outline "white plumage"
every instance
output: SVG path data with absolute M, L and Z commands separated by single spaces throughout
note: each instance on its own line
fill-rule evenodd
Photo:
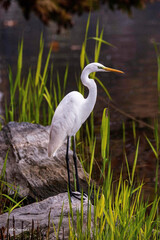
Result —
M 97 88 L 96 84 L 94 80 L 89 78 L 89 74 L 93 72 L 110 72 L 110 71 L 114 72 L 123 73 L 122 71 L 106 67 L 99 63 L 91 63 L 86 66 L 82 72 L 81 76 L 81 80 L 84 86 L 88 87 L 89 93 L 86 99 L 83 95 L 76 91 L 73 91 L 66 95 L 59 104 L 55 111 L 52 121 L 51 126 L 49 139 L 48 150 L 48 156 L 54 156 L 59 147 L 62 145 L 67 137 L 67 148 L 66 157 L 68 176 L 69 190 L 72 194 L 70 186 L 69 165 L 68 151 L 69 145 L 69 138 L 74 135 L 74 145 L 75 143 L 75 135 L 76 133 L 89 116 L 93 109 L 96 102 L 97 94 Z M 74 146 L 74 155 L 73 155 L 76 173 L 77 189 L 79 192 L 78 174 L 77 170 L 76 161 L 75 144 Z
M 82 118 L 82 114 L 81 111 L 85 103 L 85 99 L 84 98 L 79 92 L 73 91 L 66 95 L 62 100 L 58 106 L 54 114 L 51 125 L 50 134 L 50 139 L 48 147 L 48 154 L 50 157 L 53 153 L 54 156 L 55 154 L 58 149 L 63 143 L 68 135 L 69 137 L 74 136 L 81 126 L 83 122 Z

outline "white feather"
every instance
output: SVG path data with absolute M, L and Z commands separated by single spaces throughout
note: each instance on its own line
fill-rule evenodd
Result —
M 93 72 L 97 72 L 116 71 L 123 73 L 122 72 L 118 70 L 107 68 L 101 64 L 99 63 L 91 63 L 86 66 L 82 72 L 81 76 L 81 80 L 83 84 L 84 85 L 89 89 L 89 93 L 87 98 L 84 98 L 83 95 L 76 91 L 71 92 L 64 97 L 58 106 L 54 114 L 51 125 L 48 148 L 48 155 L 50 156 L 55 154 L 55 153 L 65 140 L 67 136 L 74 136 L 81 126 L 86 120 L 89 116 L 93 109 L 96 102 L 97 94 L 97 88 L 96 84 L 93 79 L 89 79 L 89 74 Z

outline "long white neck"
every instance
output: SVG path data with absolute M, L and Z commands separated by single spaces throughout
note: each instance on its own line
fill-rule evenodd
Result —
M 89 93 L 86 99 L 85 98 L 85 102 L 83 106 L 82 112 L 83 122 L 88 118 L 94 107 L 96 102 L 97 96 L 97 86 L 94 80 L 89 78 L 90 77 L 88 77 L 91 72 L 90 73 L 89 69 L 84 69 L 81 75 L 81 80 L 84 86 L 85 86 L 89 89 Z

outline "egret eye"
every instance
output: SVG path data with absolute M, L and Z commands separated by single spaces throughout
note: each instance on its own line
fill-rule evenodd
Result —
M 100 66 L 98 66 L 98 69 L 102 69 L 102 67 Z

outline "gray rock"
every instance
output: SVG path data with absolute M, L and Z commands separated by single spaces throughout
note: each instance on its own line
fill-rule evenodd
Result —
M 23 233 L 32 229 L 32 221 L 34 221 L 34 230 L 38 226 L 43 234 L 45 238 L 47 233 L 48 229 L 49 229 L 49 239 L 57 239 L 54 232 L 53 223 L 57 232 L 60 220 L 61 212 L 63 212 L 63 219 L 62 222 L 59 233 L 59 239 L 68 239 L 69 233 L 69 220 L 70 208 L 68 198 L 68 193 L 61 193 L 56 196 L 48 198 L 40 202 L 35 203 L 13 210 L 8 217 L 8 213 L 2 214 L 0 217 L 0 228 L 5 229 L 5 235 L 7 231 L 7 219 L 9 219 L 8 228 L 8 233 L 13 236 L 15 230 L 15 235 L 18 235 L 22 233 L 22 221 L 23 223 Z M 81 211 L 81 201 L 75 198 L 72 198 L 73 223 L 76 230 L 77 218 L 77 210 Z M 87 226 L 88 203 L 88 199 L 87 197 L 83 203 L 83 231 L 85 231 Z M 91 229 L 93 225 L 93 220 L 94 208 L 91 204 Z M 15 220 L 14 226 L 14 230 L 13 227 L 13 216 Z M 50 213 L 50 222 L 48 219 Z M 70 217 L 71 223 L 72 225 L 72 221 Z M 63 207 L 63 211 L 62 210 Z
M 33 124 L 24 122 L 20 123 L 14 122 L 9 122 L 0 132 L 0 153 L 1 151 L 0 160 L 0 171 L 1 171 L 7 151 L 9 150 L 7 161 L 6 174 L 7 182 L 19 187 L 19 194 L 22 196 L 30 196 L 35 199 L 41 200 L 59 193 L 67 191 L 67 182 L 68 184 L 67 173 L 65 156 L 66 148 L 66 143 L 60 148 L 55 157 L 49 158 L 47 154 L 47 148 L 49 137 L 49 127 L 45 127 L 37 124 Z M 81 188 L 83 188 L 84 192 L 87 192 L 87 183 L 86 181 L 87 175 L 84 171 L 79 161 L 78 162 L 78 170 Z M 70 160 L 71 182 L 72 188 L 74 191 L 74 179 L 73 175 L 74 171 L 74 166 L 72 156 L 72 151 L 70 151 Z

